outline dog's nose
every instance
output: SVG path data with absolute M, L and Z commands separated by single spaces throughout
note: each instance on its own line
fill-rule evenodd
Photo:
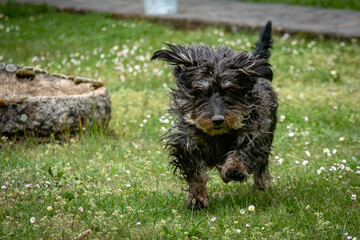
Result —
M 224 117 L 220 115 L 213 115 L 215 116 L 211 117 L 211 120 L 214 125 L 217 126 L 221 125 L 224 121 Z

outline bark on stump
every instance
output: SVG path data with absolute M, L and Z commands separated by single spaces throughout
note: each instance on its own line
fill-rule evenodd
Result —
M 111 103 L 109 93 L 102 83 L 91 79 L 76 77 L 68 77 L 64 75 L 49 75 L 43 70 L 30 67 L 22 67 L 12 64 L 0 63 L 0 135 L 13 135 L 17 133 L 32 132 L 42 135 L 48 135 L 54 132 L 56 133 L 66 131 L 77 132 L 82 124 L 91 124 L 96 122 L 106 127 L 110 119 L 111 113 Z

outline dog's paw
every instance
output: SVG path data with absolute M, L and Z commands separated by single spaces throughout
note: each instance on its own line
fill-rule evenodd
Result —
M 248 178 L 248 174 L 245 170 L 241 170 L 237 168 L 226 168 L 228 169 L 223 169 L 221 176 L 224 182 L 227 183 L 231 181 L 243 181 L 247 179 Z
M 247 176 L 240 171 L 241 170 L 235 169 L 228 169 L 228 170 L 225 174 L 226 178 L 229 179 L 236 181 L 241 181 L 245 179 L 246 177 Z
M 193 194 L 189 193 L 186 199 L 188 207 L 191 210 L 198 210 L 203 208 L 207 208 L 209 205 L 209 198 L 207 193 L 200 195 L 194 196 Z

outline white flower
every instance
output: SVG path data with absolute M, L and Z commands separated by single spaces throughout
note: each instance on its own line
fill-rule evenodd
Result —
M 83 207 L 79 207 L 78 210 L 81 212 L 83 212 Z
M 52 210 L 52 206 L 48 206 L 47 209 L 47 210 L 51 211 Z
M 1 189 L 5 190 L 6 188 L 6 186 L 4 184 L 2 187 L 1 185 Z
M 249 211 L 254 211 L 255 209 L 256 208 L 252 205 L 251 205 L 248 207 Z
M 280 118 L 281 123 L 283 121 L 284 121 L 286 117 L 283 115 L 281 115 Z
M 307 159 L 306 161 L 305 159 L 302 164 L 305 165 L 309 164 L 308 163 Z
M 340 141 L 344 141 L 346 139 L 344 137 L 340 137 L 339 140 Z
M 30 218 L 30 223 L 34 223 L 35 222 L 35 218 L 33 217 Z
M 305 151 L 305 154 L 308 156 L 310 156 L 310 152 L 309 151 Z
M 352 200 L 356 200 L 356 194 L 352 194 L 351 198 Z
M 237 234 L 238 233 L 241 233 L 241 230 L 240 229 L 236 229 Z
M 308 121 L 309 119 L 306 115 L 304 118 L 304 121 Z
M 245 210 L 241 209 L 240 212 L 241 214 L 245 214 Z
M 289 137 L 293 137 L 294 136 L 294 132 L 289 132 L 288 135 Z
M 321 174 L 322 171 L 320 169 L 316 171 L 318 172 L 316 173 Z

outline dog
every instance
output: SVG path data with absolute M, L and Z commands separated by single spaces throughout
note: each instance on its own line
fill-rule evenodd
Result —
M 176 122 L 164 136 L 166 144 L 165 146 L 171 157 L 170 164 L 174 165 L 174 173 L 178 172 L 181 178 L 188 184 L 186 201 L 189 209 L 197 209 L 209 206 L 209 197 L 206 185 L 209 178 L 206 173 L 207 168 L 216 168 L 224 182 L 237 181 L 242 182 L 247 180 L 250 174 L 253 174 L 253 185 L 261 189 L 270 185 L 270 176 L 268 165 L 277 119 L 278 96 L 270 84 L 273 74 L 269 61 L 272 44 L 272 24 L 269 20 L 260 33 L 260 37 L 251 53 L 247 52 L 237 52 L 226 46 L 220 44 L 216 50 L 204 44 L 182 45 L 165 43 L 168 48 L 159 50 L 154 53 L 151 60 L 159 59 L 170 63 L 173 67 L 173 73 L 176 86 L 170 90 L 171 103 L 168 111 L 176 116 Z

